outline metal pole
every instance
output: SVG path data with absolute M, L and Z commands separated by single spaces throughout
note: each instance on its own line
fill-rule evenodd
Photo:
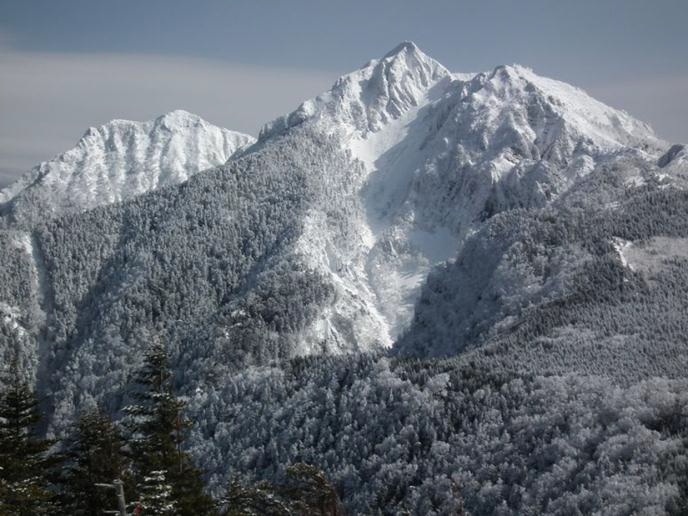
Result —
M 106 511 L 107 514 L 119 514 L 119 516 L 128 516 L 126 510 L 126 502 L 124 493 L 123 482 L 119 479 L 115 479 L 112 484 L 100 483 L 96 483 L 95 486 L 113 489 L 116 491 L 118 502 L 118 511 Z
M 119 479 L 113 481 L 117 487 L 118 508 L 120 512 L 120 516 L 127 516 L 126 511 L 126 502 L 124 493 L 123 482 Z

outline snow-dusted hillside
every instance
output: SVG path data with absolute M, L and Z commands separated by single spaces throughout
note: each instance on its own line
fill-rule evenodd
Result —
M 126 120 L 114 120 L 102 126 L 89 128 L 75 147 L 51 160 L 39 164 L 15 183 L 0 192 L 0 212 L 9 212 L 14 220 L 29 222 L 68 213 L 83 211 L 99 206 L 122 201 L 155 189 L 183 182 L 199 171 L 223 164 L 238 150 L 252 143 L 254 139 L 250 136 L 214 126 L 197 116 L 182 110 L 176 110 L 148 122 L 137 122 Z

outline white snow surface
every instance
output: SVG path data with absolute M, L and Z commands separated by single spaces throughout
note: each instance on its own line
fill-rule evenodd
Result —
M 628 261 L 627 255 L 629 248 L 633 247 L 633 242 L 616 237 L 612 240 L 612 245 L 618 255 L 621 265 L 630 269 L 631 270 L 635 270 L 633 265 Z
M 669 260 L 684 259 L 688 258 L 688 238 L 656 236 L 646 241 L 631 242 L 616 238 L 613 244 L 618 253 L 622 265 L 633 271 L 639 271 L 650 276 L 660 271 L 664 268 L 664 264 Z
M 182 110 L 176 110 L 148 122 L 138 122 L 126 120 L 114 120 L 99 127 L 90 127 L 74 148 L 35 167 L 16 182 L 0 192 L 0 205 L 22 197 L 37 197 L 43 200 L 42 208 L 50 211 L 49 215 L 88 210 L 101 205 L 119 202 L 158 188 L 183 182 L 197 172 L 223 164 L 236 152 L 254 141 L 251 136 L 214 126 L 197 116 Z

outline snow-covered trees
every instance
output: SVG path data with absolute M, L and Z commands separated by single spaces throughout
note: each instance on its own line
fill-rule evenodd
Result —
M 147 352 L 143 364 L 130 388 L 136 404 L 126 407 L 124 419 L 116 424 L 98 408 L 85 409 L 66 442 L 51 442 L 37 437 L 36 428 L 41 422 L 36 398 L 14 362 L 3 380 L 4 389 L 0 394 L 0 510 L 2 514 L 31 515 L 61 513 L 91 515 L 116 508 L 117 499 L 108 487 L 122 482 L 130 509 L 153 515 L 211 515 L 216 513 L 217 502 L 205 493 L 205 482 L 185 449 L 186 434 L 192 425 L 183 414 L 184 404 L 174 393 L 173 380 L 165 347 L 156 341 Z M 235 485 L 221 504 L 227 514 L 267 514 L 263 509 L 252 513 L 249 507 L 271 507 L 270 514 L 319 514 L 333 516 L 341 514 L 342 509 L 337 493 L 321 471 L 304 463 L 288 467 L 284 484 Z
M 136 381 L 138 388 L 132 395 L 139 403 L 125 408 L 129 418 L 127 422 L 131 436 L 129 441 L 132 449 L 132 457 L 141 505 L 157 514 L 208 514 L 214 509 L 214 503 L 203 491 L 204 487 L 200 471 L 195 468 L 183 447 L 189 425 L 182 412 L 184 405 L 174 394 L 171 372 L 169 368 L 167 351 L 161 343 L 155 342 L 146 354 L 143 367 L 139 372 Z
M 321 467 L 341 495 L 348 510 L 355 513 L 453 514 L 464 508 L 468 514 L 587 514 L 612 508 L 610 514 L 634 513 L 673 514 L 686 502 L 685 478 L 688 473 L 688 400 L 685 380 L 652 379 L 621 388 L 608 378 L 574 375 L 539 377 L 477 367 L 461 357 L 442 361 L 394 360 L 366 356 L 301 359 L 281 368 L 237 374 L 232 384 L 189 401 L 193 419 L 206 421 L 201 433 L 191 436 L 190 452 L 203 457 L 216 493 L 229 478 L 260 479 L 280 483 L 288 463 L 303 461 Z M 209 452 L 206 442 L 213 438 L 219 452 Z
M 396 344 L 395 353 L 406 356 L 435 357 L 470 351 L 474 360 L 488 367 L 504 367 L 514 371 L 562 374 L 573 371 L 588 374 L 610 375 L 623 382 L 659 375 L 682 377 L 687 366 L 684 357 L 687 331 L 688 268 L 685 256 L 662 256 L 662 249 L 655 249 L 657 265 L 650 270 L 629 265 L 614 246 L 615 238 L 640 244 L 658 236 L 680 243 L 688 234 L 688 196 L 684 190 L 651 187 L 627 189 L 611 169 L 572 189 L 552 207 L 539 210 L 515 210 L 497 215 L 468 240 L 454 262 L 438 268 L 428 277 L 409 330 Z M 618 204 L 600 212 L 598 201 L 617 199 Z
M 314 269 L 293 248 L 302 228 L 303 218 L 316 196 L 330 207 L 343 203 L 339 184 L 348 182 L 345 176 L 333 187 L 310 172 L 327 169 L 329 178 L 355 165 L 331 138 L 309 134 L 295 134 L 208 174 L 199 174 L 178 188 L 160 190 L 124 203 L 50 221 L 34 228 L 35 252 L 46 278 L 41 286 L 47 316 L 42 327 L 30 326 L 30 334 L 49 342 L 40 358 L 51 363 L 44 385 L 55 393 L 49 417 L 52 428 L 61 435 L 83 404 L 99 403 L 110 413 L 120 408 L 126 385 L 140 363 L 146 341 L 159 334 L 169 344 L 171 367 L 177 372 L 180 385 L 187 386 L 186 376 L 223 377 L 234 369 L 286 359 L 300 350 L 302 333 L 320 312 L 336 299 L 330 278 Z M 6 304 L 16 305 L 23 292 L 12 286 Z M 333 218 L 341 211 L 333 209 L 332 223 L 347 227 L 347 220 Z M 312 345 L 321 350 L 319 340 Z
M 138 500 L 130 505 L 133 507 L 140 509 L 143 514 L 148 514 L 156 516 L 170 516 L 180 513 L 177 500 L 175 499 L 172 486 L 170 483 L 166 470 L 152 470 L 145 473 L 138 484 L 139 496 Z M 197 512 L 187 513 L 185 514 L 198 514 Z

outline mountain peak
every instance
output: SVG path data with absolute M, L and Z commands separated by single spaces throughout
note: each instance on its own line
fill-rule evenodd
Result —
M 296 110 L 290 114 L 279 118 L 268 124 L 262 130 L 258 139 L 262 140 L 308 120 L 334 119 L 338 126 L 345 126 L 361 134 L 365 134 L 378 131 L 390 121 L 399 118 L 405 113 L 419 106 L 428 94 L 430 89 L 441 80 L 451 78 L 451 73 L 441 64 L 425 54 L 412 41 L 404 41 L 382 57 L 371 61 L 359 69 L 338 78 L 330 90 L 313 99 L 306 101 Z
M 425 55 L 413 41 L 407 41 L 402 42 L 399 44 L 385 55 L 384 58 L 390 58 L 405 52 L 412 53 L 416 53 Z
M 481 93 L 473 99 L 483 104 L 483 108 L 497 119 L 504 120 L 506 115 L 516 120 L 529 120 L 539 111 L 543 117 L 540 122 L 530 120 L 536 124 L 530 128 L 537 133 L 537 140 L 541 143 L 548 141 L 552 144 L 553 128 L 558 135 L 563 131 L 567 132 L 573 146 L 582 141 L 592 143 L 598 150 L 608 152 L 626 148 L 641 148 L 653 153 L 665 147 L 648 125 L 635 119 L 622 110 L 615 109 L 595 99 L 583 90 L 570 84 L 538 75 L 529 67 L 517 64 L 497 66 L 490 72 L 479 74 L 473 79 L 472 91 Z M 545 118 L 551 122 L 543 124 Z M 518 123 L 523 127 L 530 124 Z
M 96 137 L 100 134 L 111 134 L 114 132 L 143 129 L 149 131 L 153 131 L 157 129 L 176 130 L 183 130 L 201 125 L 210 127 L 212 125 L 199 116 L 195 114 L 182 109 L 176 109 L 145 122 L 141 122 L 127 119 L 113 119 L 97 127 L 93 126 L 89 127 L 81 138 L 79 143 L 90 138 Z
M 424 88 L 437 80 L 450 75 L 449 71 L 437 61 L 420 50 L 416 44 L 410 41 L 405 41 L 398 45 L 380 60 L 371 62 L 368 67 L 375 71 L 376 69 L 384 72 L 386 80 L 403 88 L 409 86 L 403 82 L 410 76 L 411 80 Z
M 156 118 L 154 122 L 155 126 L 161 126 L 169 128 L 180 128 L 191 127 L 200 124 L 207 124 L 207 122 L 199 116 L 182 109 L 177 109 L 169 112 Z
M 145 122 L 118 119 L 112 120 L 98 127 L 89 127 L 75 147 L 50 160 L 37 165 L 16 182 L 0 192 L 0 205 L 12 201 L 15 219 L 29 222 L 41 211 L 55 215 L 70 212 L 77 212 L 124 200 L 164 186 L 181 183 L 197 172 L 224 164 L 233 154 L 255 140 L 250 136 L 212 125 L 197 115 L 184 110 L 175 110 Z
M 509 65 L 505 64 L 497 65 L 493 70 L 491 74 L 493 77 L 497 76 L 501 77 L 508 78 L 522 77 L 529 74 L 535 74 L 531 68 L 514 63 Z
M 557 153 L 565 161 L 570 157 L 578 144 L 589 142 L 599 151 L 610 152 L 624 148 L 643 148 L 652 153 L 666 145 L 655 137 L 650 127 L 619 110 L 614 109 L 594 99 L 580 89 L 565 83 L 539 76 L 529 67 L 517 64 L 499 65 L 489 72 L 477 74 L 453 74 L 438 62 L 425 54 L 411 41 L 403 41 L 381 58 L 373 60 L 354 72 L 341 76 L 327 92 L 302 104 L 297 110 L 266 125 L 261 132 L 261 140 L 308 121 L 324 124 L 332 130 L 340 130 L 363 137 L 377 132 L 425 105 L 431 104 L 446 96 L 446 108 L 461 112 L 469 105 L 473 106 L 463 114 L 473 118 L 478 111 L 484 113 L 475 120 L 465 120 L 467 128 L 484 122 L 485 133 L 474 137 L 497 142 L 492 133 L 509 128 L 540 148 L 538 152 L 526 151 L 526 155 L 538 156 L 543 152 L 552 153 L 555 140 L 567 141 Z

